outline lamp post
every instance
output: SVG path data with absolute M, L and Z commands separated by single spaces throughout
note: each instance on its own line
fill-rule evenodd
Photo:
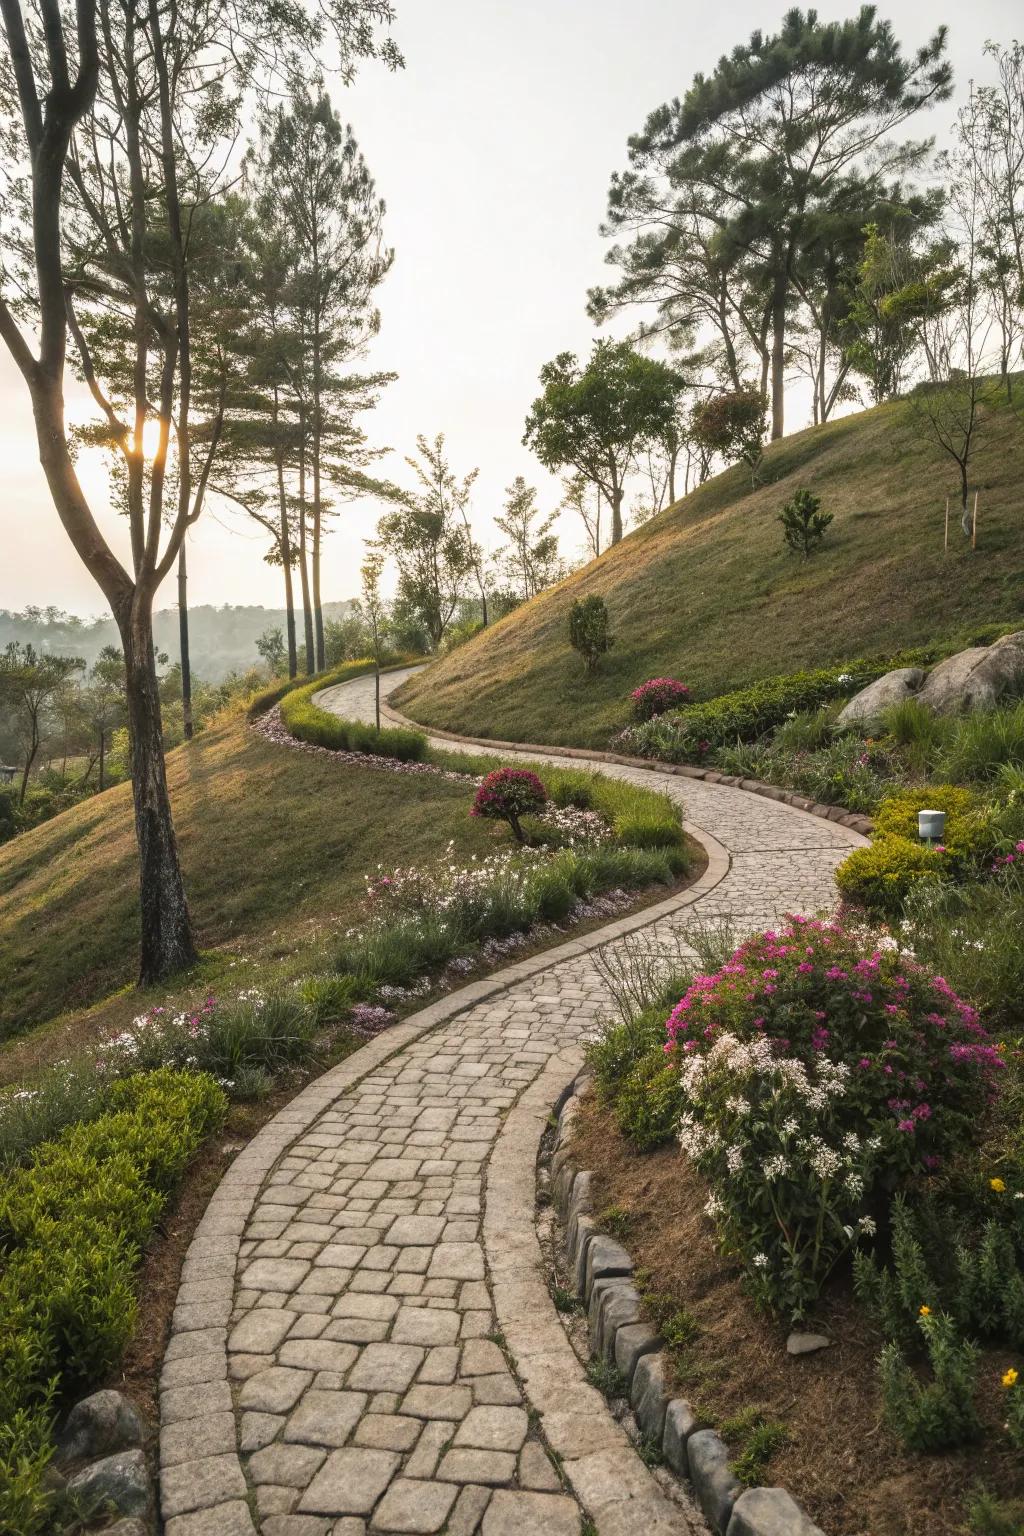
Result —
M 918 813 L 918 832 L 920 840 L 930 846 L 943 841 L 946 818 L 946 813 L 940 810 L 921 809 Z

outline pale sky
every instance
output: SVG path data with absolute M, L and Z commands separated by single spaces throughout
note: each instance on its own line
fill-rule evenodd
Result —
M 350 120 L 388 206 L 386 233 L 398 256 L 380 295 L 383 323 L 368 364 L 400 374 L 367 424 L 374 442 L 394 449 L 381 468 L 394 479 L 412 484 L 402 456 L 413 451 L 416 433 L 446 432 L 453 467 L 460 473 L 479 465 L 473 515 L 485 544 L 496 542 L 488 526 L 515 474 L 541 487 L 544 508 L 556 506 L 559 487 L 519 442 L 541 364 L 563 349 L 588 353 L 594 329 L 585 314 L 585 291 L 606 274 L 599 231 L 610 173 L 625 165 L 625 142 L 655 106 L 678 94 L 756 27 L 774 31 L 785 10 L 743 0 L 725 7 L 652 0 L 400 0 L 396 35 L 408 65 L 397 76 L 367 66 L 351 88 L 331 91 L 343 116 Z M 71 548 L 49 501 L 37 459 L 31 414 L 20 377 L 0 347 L 0 458 L 4 481 L 0 513 L 0 607 L 53 604 L 86 615 L 105 611 L 101 595 Z M 190 601 L 281 605 L 280 575 L 262 562 L 264 544 L 234 515 L 214 505 L 190 535 Z M 972 75 L 988 78 L 981 50 L 986 38 L 1007 44 L 1020 28 L 1019 0 L 981 0 L 947 9 L 893 0 L 878 6 L 910 52 L 946 20 L 959 101 Z M 364 537 L 372 533 L 378 508 L 345 507 L 324 549 L 324 600 L 355 596 Z M 946 138 L 957 101 L 919 115 L 908 131 Z M 88 479 L 101 522 L 122 543 L 118 519 L 103 514 L 103 483 Z M 817 10 L 826 20 L 852 15 L 857 4 L 825 2 Z M 563 521 L 563 548 L 572 553 L 581 541 L 577 524 Z M 172 579 L 157 597 L 160 608 L 176 601 Z

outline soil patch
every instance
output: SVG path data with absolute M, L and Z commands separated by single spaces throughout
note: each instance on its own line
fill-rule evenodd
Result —
M 642 1157 L 629 1148 L 607 1110 L 587 1098 L 572 1141 L 577 1165 L 595 1172 L 594 1207 L 596 1214 L 616 1208 L 615 1232 L 629 1249 L 646 1290 L 673 1297 L 693 1318 L 699 1330 L 692 1344 L 673 1353 L 677 1389 L 716 1426 L 753 1403 L 787 1426 L 791 1439 L 772 1459 L 767 1481 L 785 1486 L 829 1536 L 963 1536 L 970 1496 L 981 1484 L 1002 1498 L 1024 1497 L 1024 1460 L 999 1432 L 1002 1391 L 999 1378 L 1008 1365 L 1023 1363 L 1009 1352 L 985 1353 L 979 1375 L 978 1407 L 987 1431 L 980 1443 L 938 1456 L 904 1452 L 884 1425 L 875 1363 L 883 1340 L 842 1281 L 828 1291 L 813 1325 L 834 1340 L 831 1349 L 795 1360 L 785 1353 L 786 1328 L 755 1311 L 742 1287 L 738 1270 L 719 1254 L 703 1209 L 708 1189 L 673 1145 Z

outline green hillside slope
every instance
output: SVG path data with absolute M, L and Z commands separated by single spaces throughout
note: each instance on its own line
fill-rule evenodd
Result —
M 980 490 L 978 549 L 972 554 L 951 515 L 950 550 L 943 555 L 944 500 L 957 488 L 951 462 L 916 432 L 907 402 L 896 402 L 794 435 L 770 447 L 762 473 L 766 482 L 754 492 L 742 467 L 721 474 L 629 536 L 615 548 L 407 682 L 397 700 L 412 718 L 440 727 L 509 739 L 600 745 L 627 719 L 627 691 L 650 676 L 672 675 L 688 683 L 698 696 L 711 696 L 763 675 L 961 637 L 990 624 L 1024 618 L 1024 386 L 1017 409 L 995 404 L 986 411 L 971 477 Z M 587 679 L 567 640 L 567 615 L 573 599 L 593 592 L 606 598 L 616 644 L 596 675 Z M 811 487 L 835 518 L 823 548 L 805 562 L 784 547 L 778 512 L 800 484 Z

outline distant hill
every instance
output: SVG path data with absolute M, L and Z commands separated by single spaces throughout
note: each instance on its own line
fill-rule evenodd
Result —
M 190 647 L 193 671 L 204 680 L 219 681 L 232 671 L 243 672 L 260 661 L 255 642 L 266 629 L 285 628 L 285 610 L 257 606 L 206 605 L 189 609 Z M 84 620 L 56 609 L 31 608 L 19 614 L 0 608 L 0 650 L 12 640 L 31 644 L 39 651 L 83 657 L 90 665 L 104 645 L 120 643 L 112 617 Z M 177 608 L 167 608 L 154 614 L 154 634 L 158 650 L 166 653 L 171 663 L 179 661 L 179 624 Z M 324 604 L 325 619 L 343 618 L 353 608 L 353 599 Z
M 674 675 L 705 698 L 769 674 L 952 639 L 964 640 L 992 625 L 1024 620 L 1024 380 L 1017 379 L 1018 404 L 986 407 L 971 473 L 979 492 L 978 548 L 973 553 L 959 530 L 953 463 L 916 432 L 908 402 L 898 401 L 793 435 L 769 447 L 757 490 L 743 467 L 720 474 L 625 538 L 620 544 L 407 681 L 397 698 L 408 714 L 427 725 L 508 739 L 601 745 L 628 719 L 628 691 L 651 676 Z M 574 598 L 599 593 L 608 604 L 615 645 L 590 679 L 567 642 L 568 612 Z M 825 542 L 809 560 L 797 559 L 785 549 L 777 513 L 800 485 L 810 487 L 835 518 Z M 943 555 L 944 500 L 952 494 L 949 554 Z

